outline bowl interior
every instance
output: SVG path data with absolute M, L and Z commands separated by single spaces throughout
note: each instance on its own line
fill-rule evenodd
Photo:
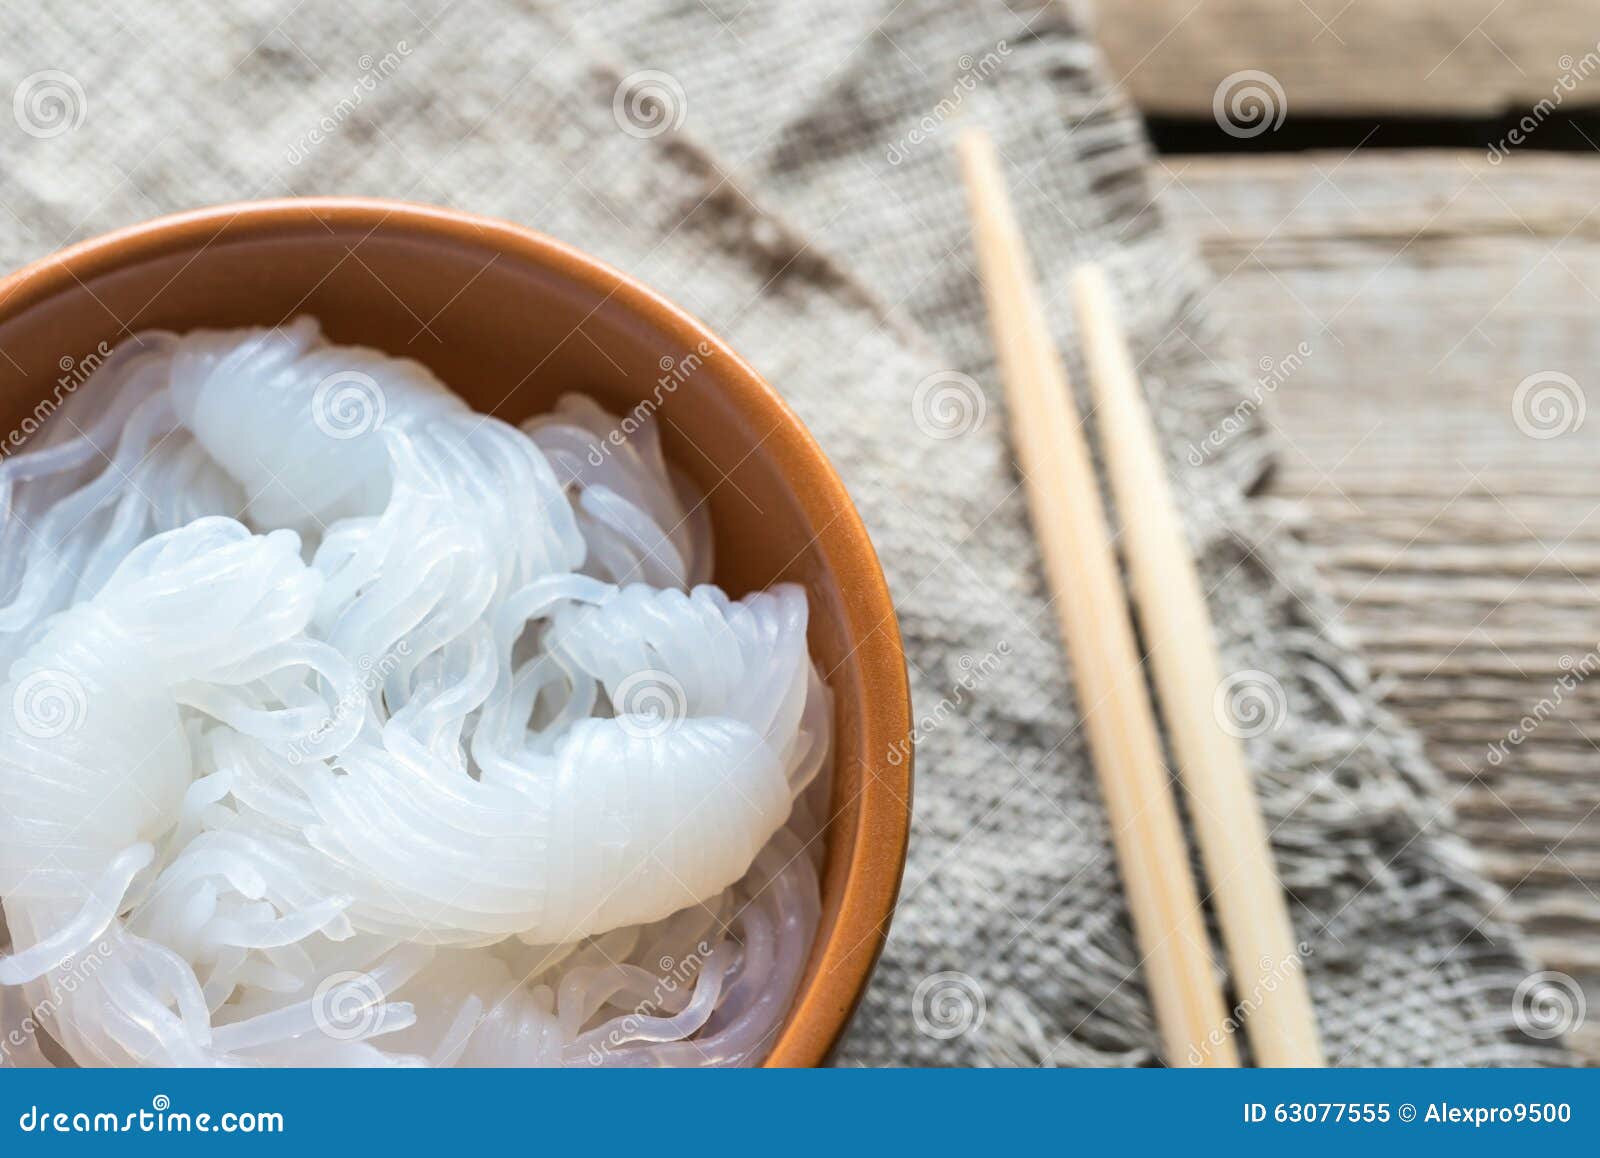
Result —
M 740 359 L 689 318 L 613 270 L 528 231 L 455 213 L 387 203 L 328 200 L 263 203 L 165 219 L 77 247 L 0 282 L 0 429 L 15 430 L 36 414 L 71 365 L 139 330 L 278 324 L 308 312 L 336 342 L 365 344 L 424 362 L 476 408 L 514 423 L 550 407 L 562 392 L 585 392 L 619 415 L 644 403 L 658 411 L 666 453 L 705 492 L 715 531 L 717 581 L 736 595 L 783 580 L 805 584 L 812 602 L 811 647 L 836 697 L 836 765 L 823 885 L 824 912 L 807 979 L 768 1064 L 801 1065 L 820 1063 L 847 1020 L 881 947 L 899 878 L 909 818 L 909 765 L 887 755 L 909 732 L 909 709 L 897 627 L 876 559 L 842 486 L 797 420 Z

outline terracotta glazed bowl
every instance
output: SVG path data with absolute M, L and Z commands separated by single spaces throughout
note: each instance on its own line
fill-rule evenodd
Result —
M 890 762 L 908 741 L 910 714 L 904 659 L 891 600 L 872 546 L 841 481 L 797 417 L 755 371 L 701 324 L 636 281 L 554 240 L 518 226 L 447 210 L 379 200 L 298 199 L 223 206 L 164 218 L 74 246 L 0 281 L 0 430 L 24 429 L 67 367 L 139 330 L 278 324 L 301 312 L 318 316 L 333 341 L 369 345 L 425 362 L 475 407 L 515 423 L 550 406 L 562 391 L 586 391 L 616 414 L 652 397 L 659 403 L 666 453 L 708 494 L 717 543 L 716 580 L 735 595 L 782 580 L 803 582 L 812 600 L 811 646 L 836 698 L 836 762 L 819 934 L 799 997 L 766 1062 L 773 1067 L 822 1063 L 849 1020 L 884 942 L 900 880 L 910 819 L 910 761 Z M 666 365 L 694 367 L 671 392 L 658 388 Z

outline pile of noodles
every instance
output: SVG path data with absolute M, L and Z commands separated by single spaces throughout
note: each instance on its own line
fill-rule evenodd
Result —
M 325 341 L 312 319 L 274 330 L 145 334 L 118 347 L 24 449 L 0 462 L 0 950 L 0 1061 L 12 1065 L 731 1065 L 760 1060 L 793 999 L 819 918 L 816 821 L 829 767 L 829 699 L 806 650 L 807 600 L 791 585 L 733 601 L 710 583 L 710 522 L 663 459 L 651 414 L 637 411 L 626 425 L 580 396 L 518 429 L 469 409 L 419 364 Z

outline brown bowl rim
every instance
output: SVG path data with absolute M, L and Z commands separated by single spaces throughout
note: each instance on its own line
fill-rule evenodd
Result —
M 802 510 L 816 528 L 816 549 L 849 598 L 843 603 L 847 632 L 867 695 L 861 723 L 863 750 L 886 755 L 864 767 L 857 833 L 837 918 L 816 965 L 765 1062 L 769 1068 L 823 1065 L 855 1011 L 886 940 L 900 885 L 909 837 L 912 761 L 891 765 L 886 753 L 911 735 L 911 708 L 904 653 L 892 599 L 874 548 L 842 481 L 798 415 L 758 373 L 703 323 L 635 278 L 563 242 L 513 222 L 454 209 L 385 198 L 307 197 L 238 202 L 185 211 L 119 229 L 72 244 L 0 279 L 0 321 L 8 320 L 62 292 L 86 287 L 105 273 L 214 243 L 258 238 L 278 230 L 311 224 L 401 231 L 473 247 L 490 244 L 577 281 L 671 334 L 685 349 L 706 341 L 726 367 L 738 406 L 777 430 L 769 438 L 787 463 L 800 463 L 800 475 L 787 468 Z

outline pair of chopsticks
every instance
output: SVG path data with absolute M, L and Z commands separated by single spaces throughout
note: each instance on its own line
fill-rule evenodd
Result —
M 1239 1059 L 1213 964 L 1210 944 L 1090 456 L 1064 365 L 1054 346 L 993 143 L 981 130 L 967 129 L 958 145 L 1015 445 L 1064 643 L 1075 673 L 1081 708 L 1168 1065 L 1238 1066 Z M 1311 1002 L 1264 825 L 1238 739 L 1222 729 L 1212 709 L 1220 668 L 1205 598 L 1175 507 L 1135 368 L 1102 271 L 1091 264 L 1078 270 L 1072 285 L 1111 490 L 1124 521 L 1123 538 L 1134 598 L 1230 961 L 1238 1004 L 1257 1062 L 1273 1066 L 1320 1066 L 1322 1058 Z

